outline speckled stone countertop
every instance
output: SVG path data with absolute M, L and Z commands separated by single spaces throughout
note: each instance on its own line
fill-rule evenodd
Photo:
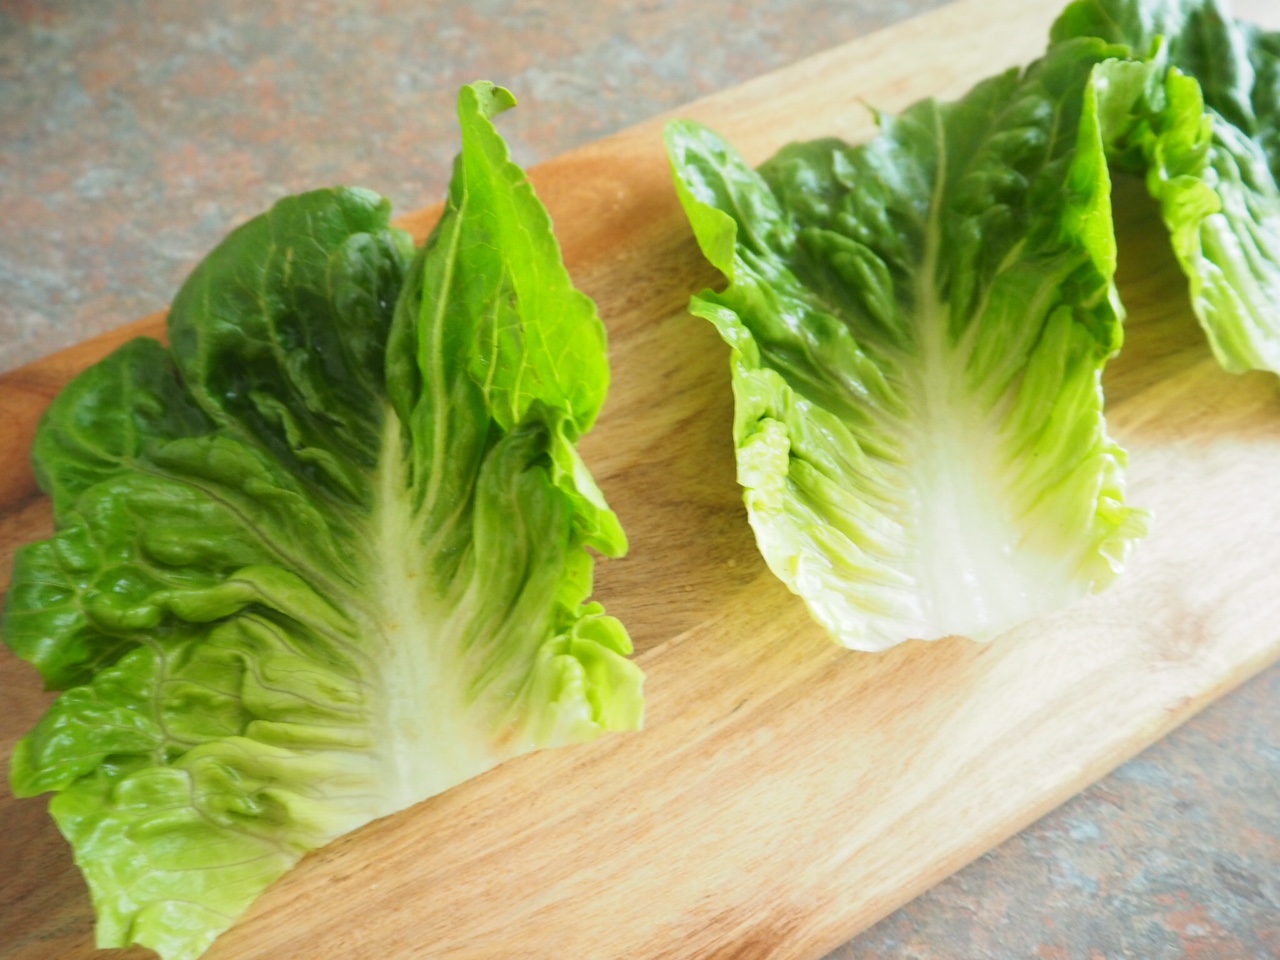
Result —
M 941 0 L 599 0 L 591 4 L 530 0 L 228 0 L 215 4 L 142 0 L 0 0 L 0 371 L 164 307 L 193 263 L 234 225 L 290 191 L 341 182 L 373 186 L 407 211 L 441 196 L 456 145 L 452 101 L 459 84 L 485 76 L 514 88 L 525 107 L 503 124 L 518 161 L 530 165 L 660 112 L 935 6 Z M 1280 668 L 1273 668 L 1049 816 L 830 955 L 829 960 L 1120 960 L 1260 960 L 1280 957 Z

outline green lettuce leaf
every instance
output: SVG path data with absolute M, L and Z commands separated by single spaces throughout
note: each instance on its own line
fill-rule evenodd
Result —
M 696 296 L 690 310 L 712 322 L 731 347 L 738 474 L 758 544 L 768 564 L 842 646 L 875 651 L 905 640 L 958 634 L 984 639 L 1111 583 L 1145 527 L 1145 514 L 1124 504 L 1124 452 L 1108 437 L 1102 413 L 1101 369 L 1121 345 L 1120 309 L 1113 284 L 1116 254 L 1107 173 L 1091 67 L 1126 51 L 1094 39 L 1061 44 L 1042 62 L 989 79 L 956 103 L 920 102 L 897 117 L 881 116 L 881 136 L 858 148 L 833 140 L 791 145 L 755 172 L 716 133 L 689 121 L 671 123 L 665 133 L 678 193 L 704 254 L 730 281 L 726 290 Z
M 143 943 L 170 960 L 194 959 L 301 855 L 364 823 L 436 794 L 517 754 L 640 727 L 642 677 L 623 626 L 590 601 L 593 561 L 586 548 L 620 557 L 627 541 L 573 445 L 598 415 L 608 384 L 604 329 L 590 300 L 571 286 L 546 213 L 489 119 L 515 102 L 504 89 L 477 83 L 459 94 L 463 143 L 442 221 L 421 251 L 389 223 L 389 203 L 366 191 L 336 188 L 290 197 L 233 233 L 191 274 L 169 315 L 170 351 L 146 338 L 132 342 L 77 378 L 54 402 L 40 428 L 33 456 L 41 483 L 53 500 L 58 533 L 19 552 L 2 624 L 5 642 L 63 693 L 13 753 L 11 783 L 19 797 L 56 790 L 50 808 L 90 886 L 103 948 Z
M 1280 373 L 1280 82 L 1280 37 L 1232 19 L 1225 3 L 1215 0 L 1078 0 L 1066 9 L 1051 32 L 1054 44 L 1092 35 L 1129 46 L 1141 63 L 1111 63 L 1099 68 L 1100 109 L 1111 161 L 1121 169 L 1145 175 L 1149 191 L 1159 203 L 1177 257 L 1189 281 L 1192 306 L 1222 367 L 1233 372 L 1262 369 Z

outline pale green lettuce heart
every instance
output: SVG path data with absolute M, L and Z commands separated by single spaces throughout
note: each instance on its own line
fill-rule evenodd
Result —
M 1151 195 L 1159 202 L 1178 260 L 1188 278 L 1192 305 L 1219 362 L 1232 373 L 1258 369 L 1280 372 L 1280 92 L 1280 36 L 1234 20 L 1223 0 L 1078 0 L 1066 9 L 1052 30 L 1055 44 L 1090 35 L 1129 46 L 1137 63 L 1112 63 L 1098 68 L 1104 132 L 1113 165 L 1145 176 Z
M 34 457 L 41 484 L 53 499 L 58 533 L 19 552 L 2 624 L 5 642 L 63 693 L 14 752 L 11 782 L 19 797 L 56 790 L 50 807 L 90 885 L 103 948 L 143 943 L 170 960 L 194 959 L 305 852 L 523 753 L 641 726 L 642 679 L 624 627 L 591 601 L 593 550 L 620 557 L 627 541 L 573 445 L 598 416 L 608 385 L 605 334 L 591 301 L 571 286 L 547 215 L 489 119 L 515 102 L 504 89 L 476 83 L 459 94 L 463 142 L 443 218 L 421 252 L 389 224 L 389 204 L 367 190 L 333 189 L 288 198 L 230 235 L 191 275 L 169 313 L 170 351 L 151 340 L 135 340 L 80 376 L 55 401 L 39 429 Z
M 956 634 L 985 639 L 1112 583 L 1145 527 L 1145 514 L 1124 504 L 1124 453 L 1108 436 L 1102 413 L 1101 370 L 1121 344 L 1120 310 L 1113 283 L 1116 257 L 1108 176 L 1091 72 L 1095 64 L 1126 52 L 1094 39 L 1061 45 L 1040 63 L 990 79 L 954 104 L 925 100 L 896 117 L 881 116 L 882 133 L 864 147 L 828 140 L 787 146 L 756 173 L 720 137 L 694 122 L 673 121 L 666 134 L 677 190 L 704 254 L 730 281 L 726 290 L 696 296 L 690 310 L 714 323 L 731 347 L 738 471 L 751 523 L 764 559 L 841 645 L 875 651 L 906 640 Z

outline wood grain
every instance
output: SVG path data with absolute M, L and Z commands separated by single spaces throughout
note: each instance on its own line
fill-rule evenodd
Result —
M 727 350 L 709 325 L 682 312 L 689 294 L 714 279 L 691 240 L 670 188 L 657 119 L 538 167 L 531 176 L 554 217 L 574 279 L 596 299 L 610 329 L 614 384 L 607 408 L 583 450 L 633 539 L 629 558 L 601 564 L 597 594 L 631 629 L 649 678 L 647 732 L 520 759 L 403 813 L 372 824 L 308 858 L 211 949 L 210 959 L 323 957 L 571 960 L 734 960 L 817 957 L 1027 824 L 1280 655 L 1280 388 L 1270 375 L 1227 376 L 1212 360 L 1185 302 L 1185 285 L 1139 183 L 1118 184 L 1122 294 L 1130 311 L 1125 352 L 1106 374 L 1112 430 L 1131 452 L 1131 501 L 1156 509 L 1154 527 L 1127 576 L 1110 592 L 981 647 L 963 640 L 908 644 L 880 657 L 835 649 L 764 566 L 754 546 L 734 480 Z M 994 70 L 1035 56 L 1059 0 L 967 0 L 679 110 L 714 125 L 756 162 L 790 139 L 833 134 L 866 140 L 873 126 L 857 99 L 895 110 L 924 95 L 955 95 Z M 84 885 L 40 800 L 17 801 L 0 794 L 0 954 L 9 960 L 92 957 L 92 914 Z M 38 415 L 69 377 L 133 334 L 161 332 L 159 316 L 0 377 L 0 584 L 6 584 L 15 545 L 49 534 L 52 520 L 25 460 Z M 0 650 L 0 751 L 4 756 L 49 702 L 32 670 Z M 1240 12 L 1280 27 L 1280 12 L 1257 0 Z M 436 214 L 429 209 L 404 221 L 421 238 Z

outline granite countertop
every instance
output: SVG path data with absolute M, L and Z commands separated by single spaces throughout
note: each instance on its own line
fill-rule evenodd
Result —
M 193 263 L 231 227 L 287 193 L 329 183 L 362 183 L 385 193 L 401 211 L 421 207 L 441 195 L 456 146 L 452 101 L 459 84 L 485 76 L 513 88 L 525 106 L 503 123 L 517 160 L 530 165 L 667 109 L 942 4 L 937 0 L 609 0 L 571 5 L 550 0 L 330 0 L 226 0 L 216 5 L 137 0 L 0 0 L 0 371 L 164 307 Z M 1263 674 L 1052 814 L 831 954 L 828 960 L 1015 958 L 1019 960 L 1259 960 L 1280 957 L 1280 666 Z

